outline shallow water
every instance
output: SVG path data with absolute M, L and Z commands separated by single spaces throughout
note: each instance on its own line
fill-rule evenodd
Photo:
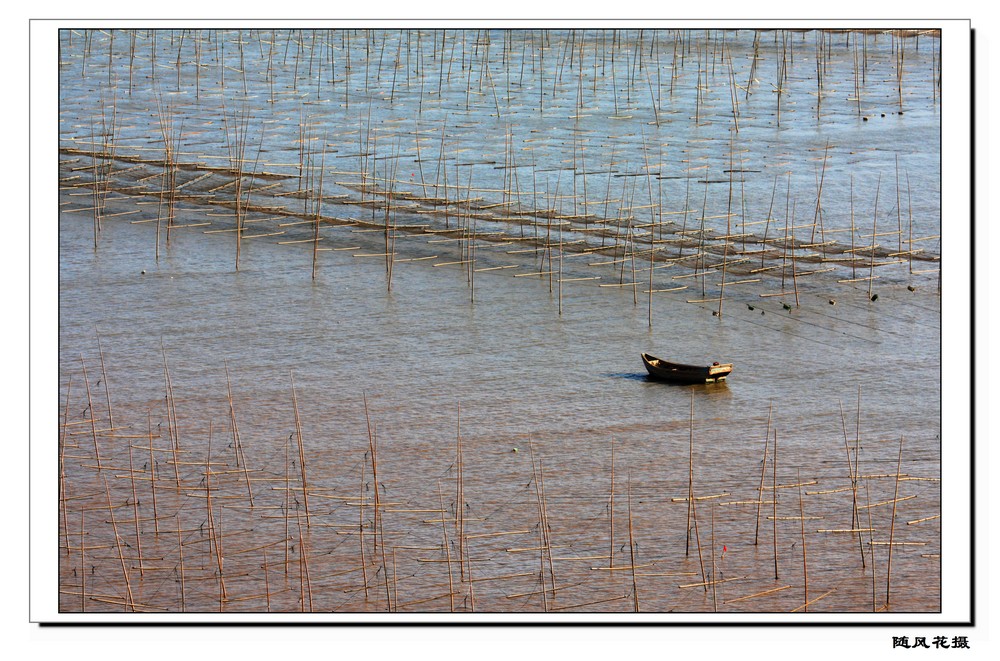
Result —
M 808 603 L 813 612 L 934 612 L 940 609 L 940 473 L 939 110 L 934 85 L 933 41 L 834 35 L 760 32 L 753 73 L 754 32 L 662 33 L 455 32 L 187 33 L 137 33 L 130 71 L 129 32 L 64 35 L 61 65 L 60 375 L 65 469 L 60 601 L 63 611 L 352 611 L 787 612 Z M 187 185 L 167 244 L 158 196 L 164 147 L 159 122 L 171 115 L 181 162 L 228 168 L 235 108 L 247 108 L 248 154 L 240 170 L 281 174 L 272 190 L 258 177 L 237 268 L 233 212 L 219 205 L 232 186 L 231 172 L 199 170 L 178 175 Z M 733 361 L 736 369 L 726 383 L 681 387 L 648 381 L 638 355 L 642 351 L 687 362 Z M 300 158 L 323 170 L 322 243 L 313 279 L 310 214 L 295 218 Z M 450 198 L 453 207 L 404 200 L 390 211 L 359 205 L 361 183 Z M 98 234 L 94 228 L 93 165 L 115 162 Z M 823 259 L 871 244 L 875 232 L 880 249 L 852 266 Z M 860 115 L 854 93 L 854 55 L 863 48 L 868 58 Z M 788 73 L 779 109 L 772 88 L 783 52 Z M 901 107 L 894 67 L 900 43 L 906 48 Z M 816 52 L 826 47 L 823 95 L 816 96 Z M 729 274 L 706 266 L 745 251 Z M 855 493 L 864 533 L 849 534 Z M 385 257 L 387 233 L 395 236 L 391 277 Z M 783 235 L 796 241 L 793 250 L 765 241 Z M 763 246 L 769 271 L 754 269 Z M 691 476 L 696 509 L 686 504 Z

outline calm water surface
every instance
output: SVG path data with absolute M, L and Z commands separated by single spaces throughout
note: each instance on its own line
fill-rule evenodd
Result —
M 63 490 L 60 601 L 63 611 L 336 611 L 789 612 L 936 611 L 940 609 L 940 466 L 939 129 L 933 41 L 805 33 L 547 32 L 154 32 L 63 35 L 59 338 Z M 241 116 L 247 128 L 242 172 L 276 172 L 276 188 L 245 174 L 259 188 L 237 261 L 232 209 L 217 203 L 234 188 L 229 147 Z M 681 387 L 649 381 L 638 355 L 644 351 L 685 362 L 734 362 L 726 383 Z M 170 117 L 187 184 L 168 243 L 160 226 L 164 117 Z M 363 184 L 466 200 L 466 207 L 402 202 L 391 210 L 361 205 Z M 299 174 L 324 172 L 322 244 L 314 279 L 311 224 Z M 93 181 L 111 183 L 95 234 Z M 880 248 L 852 266 L 833 258 L 872 244 Z M 868 57 L 859 113 L 857 54 Z M 726 276 L 694 255 L 716 264 L 743 257 Z M 787 70 L 779 107 L 773 87 L 781 65 Z M 385 259 L 387 232 L 395 236 L 391 277 Z M 899 48 L 906 48 L 903 83 L 895 76 Z M 817 57 L 827 72 L 817 94 Z

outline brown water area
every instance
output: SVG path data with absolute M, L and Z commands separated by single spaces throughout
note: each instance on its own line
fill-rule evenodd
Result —
M 60 34 L 59 401 L 59 609 L 68 613 L 559 613 L 935 613 L 941 611 L 941 268 L 940 43 L 935 33 L 753 30 L 65 30 Z M 647 378 L 641 352 L 684 363 L 732 362 L 726 382 L 677 386 Z

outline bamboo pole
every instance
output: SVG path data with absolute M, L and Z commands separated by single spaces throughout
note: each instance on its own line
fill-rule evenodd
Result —
M 469 591 L 469 598 L 470 608 L 472 612 L 476 612 L 475 599 L 475 595 L 474 584 L 472 574 L 472 560 L 468 545 L 468 536 L 464 536 L 464 544 L 463 544 L 465 552 L 467 567 Z
M 707 594 L 709 579 L 706 572 L 702 549 L 700 542 L 700 535 L 696 510 L 695 498 L 691 498 L 690 503 L 695 532 L 695 537 L 699 560 L 700 567 L 704 585 L 704 589 Z
M 297 508 L 296 515 L 299 548 L 300 578 L 300 599 L 301 607 L 304 611 L 308 600 L 308 612 L 313 612 L 313 606 L 311 582 L 308 559 L 308 548 L 304 539 L 301 521 L 301 515 Z
M 88 407 L 87 407 L 90 417 L 91 434 L 94 446 L 98 472 L 102 471 L 102 463 L 97 436 L 96 421 L 96 413 L 94 409 L 91 395 L 91 391 L 84 358 L 82 353 L 80 357 L 83 371 L 83 375 L 86 386 Z
M 147 408 L 147 435 L 149 454 L 149 469 L 152 498 L 153 519 L 154 523 L 154 535 L 159 535 L 158 525 L 157 502 L 156 495 L 156 488 L 155 484 L 156 478 L 156 461 L 153 452 L 153 444 L 152 446 L 153 435 L 151 425 L 151 411 Z
M 544 483 L 544 474 L 541 456 L 538 462 L 538 483 L 541 494 L 542 518 L 544 522 L 544 535 L 545 541 L 544 548 L 548 561 L 550 585 L 553 598 L 555 598 L 554 571 L 552 552 L 551 529 L 548 519 L 547 508 L 547 501 Z
M 284 528 L 283 542 L 284 550 L 284 560 L 283 564 L 284 572 L 287 577 L 289 565 L 289 545 L 290 537 L 288 528 L 289 524 L 290 496 L 291 490 L 290 486 L 289 461 L 289 447 L 293 434 L 289 434 L 289 437 L 283 442 L 284 458 L 284 478 L 283 501 L 281 505 Z
M 895 155 L 895 172 L 896 194 L 897 235 L 897 250 L 902 253 L 902 234 L 901 211 L 901 195 L 899 177 L 898 152 Z
M 640 605 L 636 579 L 635 550 L 635 543 L 633 531 L 631 488 L 631 468 L 628 472 L 627 483 L 628 523 L 630 556 L 630 569 L 632 586 L 633 602 L 633 608 L 636 613 L 640 612 Z
M 804 601 L 803 608 L 808 613 L 809 596 L 808 579 L 807 549 L 806 545 L 804 521 L 805 521 L 804 509 L 802 497 L 802 490 L 801 479 L 797 470 L 798 493 L 799 497 L 800 515 L 800 537 L 802 548 L 803 574 L 804 578 Z
M 538 515 L 539 547 L 539 561 L 540 569 L 539 571 L 540 591 L 543 603 L 543 611 L 548 612 L 547 592 L 545 585 L 545 549 L 548 545 L 545 524 L 544 510 L 539 481 L 533 451 L 533 447 L 529 438 L 529 456 L 531 460 L 532 472 L 532 481 L 534 485 Z
M 769 405 L 769 410 L 765 435 L 765 442 L 763 454 L 761 462 L 761 477 L 758 492 L 754 545 L 758 545 L 760 523 L 761 505 L 763 504 L 764 482 L 766 473 L 768 452 L 769 439 L 771 430 L 771 418 L 773 406 L 773 400 Z
M 163 359 L 164 375 L 166 395 L 168 434 L 170 438 L 173 461 L 176 488 L 180 489 L 179 464 L 179 459 L 178 455 L 179 447 L 179 442 L 174 409 L 172 387 L 164 346 L 161 337 L 161 352 Z
M 131 486 L 135 534 L 136 549 L 140 578 L 144 576 L 144 570 L 142 557 L 141 532 L 140 521 L 138 507 L 139 502 L 135 482 L 135 472 L 133 460 L 133 449 L 131 443 L 129 446 L 129 474 Z
M 872 585 L 872 612 L 877 612 L 878 608 L 877 603 L 876 572 L 875 563 L 873 534 L 874 528 L 872 521 L 871 507 L 867 507 L 869 526 L 868 524 L 869 541 L 869 549 L 871 565 Z M 870 504 L 870 489 L 869 484 L 866 480 L 865 486 L 866 494 L 866 502 Z
M 361 465 L 361 475 L 359 499 L 359 536 L 361 563 L 363 579 L 362 583 L 364 590 L 366 601 L 369 596 L 368 588 L 367 565 L 365 558 L 364 527 L 365 493 L 365 483 L 364 479 L 366 462 L 362 460 Z M 368 453 L 365 452 L 366 458 Z
M 363 393 L 363 398 L 369 446 L 367 454 L 370 458 L 372 469 L 374 493 L 373 510 L 373 548 L 378 548 L 379 545 L 378 534 L 380 515 L 377 463 L 376 440 L 376 435 L 370 417 L 367 400 L 366 393 Z
M 387 560 L 385 555 L 384 520 L 379 492 L 380 483 L 378 474 L 377 443 L 377 425 L 370 427 L 370 451 L 372 467 L 374 498 L 373 540 L 380 552 L 382 564 L 383 583 L 386 591 L 387 609 L 392 610 L 392 602 L 389 589 Z M 367 401 L 365 401 L 366 411 L 366 419 L 368 416 Z
M 303 505 L 305 512 L 306 524 L 307 528 L 311 528 L 310 507 L 309 509 L 308 495 L 309 487 L 307 477 L 304 446 L 302 436 L 301 422 L 298 409 L 296 391 L 294 381 L 294 373 L 290 371 L 290 379 L 295 427 L 295 432 L 298 450 L 300 474 L 300 478 L 302 483 Z
M 898 499 L 899 479 L 901 467 L 901 463 L 903 440 L 902 435 L 900 439 L 894 490 L 893 504 L 890 527 L 890 533 L 887 564 L 886 583 L 885 606 L 887 609 L 890 604 L 890 588 L 892 561 L 892 555 L 896 512 Z
M 611 480 L 609 502 L 609 541 L 610 545 L 609 552 L 609 569 L 613 569 L 614 565 L 615 542 L 614 537 L 614 504 L 615 482 L 614 476 L 615 467 L 614 438 L 612 435 L 611 440 Z
M 85 523 L 85 510 L 81 508 L 80 513 L 81 526 L 80 531 L 80 565 L 81 587 L 81 612 L 86 612 L 86 564 Z M 69 550 L 69 543 L 67 543 L 67 550 Z
M 264 573 L 265 591 L 265 598 L 266 612 L 271 613 L 271 598 L 269 578 L 269 566 L 267 556 L 266 549 L 262 549 L 263 561 L 262 568 Z
M 765 228 L 762 240 L 761 241 L 761 245 L 766 245 L 767 240 L 767 236 L 772 215 L 774 201 L 778 179 L 778 175 L 775 175 L 769 207 L 765 221 Z M 764 268 L 766 250 L 761 250 L 761 268 Z
M 177 537 L 179 561 L 179 577 L 180 599 L 180 608 L 181 612 L 186 612 L 185 587 L 185 576 L 183 550 L 183 542 L 181 536 L 181 528 L 179 515 L 175 513 L 175 518 Z
M 874 206 L 872 230 L 872 239 L 870 261 L 870 268 L 868 294 L 869 300 L 873 300 L 872 288 L 874 277 L 874 270 L 877 234 L 877 222 L 878 204 L 880 187 L 881 173 L 878 179 Z
M 111 520 L 113 533 L 118 556 L 125 581 L 126 593 L 125 606 L 135 613 L 135 608 L 130 579 L 128 570 L 126 565 L 122 548 L 122 540 L 118 531 L 110 494 L 110 490 L 106 475 L 104 481 L 105 491 L 107 499 L 107 505 Z
M 441 518 L 443 542 L 443 547 L 446 554 L 448 577 L 450 608 L 450 612 L 455 612 L 453 573 L 452 568 L 450 546 L 448 538 L 446 522 L 444 515 L 445 510 L 440 480 L 438 486 L 439 504 L 442 515 Z
M 908 172 L 905 173 L 907 190 L 908 214 L 908 254 L 909 270 L 912 275 L 913 272 L 913 226 L 912 205 L 910 185 L 908 176 Z
M 253 507 L 253 494 L 250 482 L 249 475 L 245 459 L 243 455 L 242 446 L 235 411 L 230 377 L 228 365 L 228 360 L 224 361 L 227 381 L 227 394 L 233 438 L 234 451 L 237 467 L 242 466 L 249 500 L 251 508 Z
M 723 239 L 724 243 L 724 252 L 721 273 L 722 271 L 720 286 L 719 305 L 715 315 L 721 319 L 725 294 L 727 262 L 728 264 L 729 237 L 732 233 L 731 226 L 732 210 L 734 158 L 733 133 L 730 133 L 730 157 L 728 197 L 726 219 L 727 228 L 726 233 L 726 238 Z
M 321 161 L 319 175 L 318 193 L 316 197 L 316 207 L 314 221 L 314 230 L 312 258 L 312 279 L 315 280 L 318 266 L 318 253 L 320 237 L 319 231 L 322 215 L 323 189 L 325 170 L 325 163 L 327 136 L 324 133 Z
M 844 417 L 843 405 L 840 401 L 840 408 L 842 425 L 845 447 L 848 471 L 852 487 L 852 509 L 851 528 L 859 527 L 860 521 L 857 488 L 858 490 L 858 481 L 855 469 L 851 459 L 851 452 L 846 427 L 846 421 Z M 859 529 L 858 536 L 859 549 L 863 568 L 866 564 L 862 535 Z
M 716 556 L 715 521 L 715 515 L 716 507 L 712 504 L 711 514 L 710 539 L 712 576 L 711 580 L 712 588 L 713 611 L 718 613 L 718 607 L 717 586 L 719 582 L 717 569 Z
M 690 398 L 689 437 L 688 495 L 688 503 L 685 550 L 686 557 L 689 553 L 691 524 L 694 507 L 693 482 L 694 469 L 693 468 L 693 433 L 694 411 L 694 394 L 692 390 Z
M 830 145 L 828 140 L 825 147 L 817 194 L 817 197 L 810 243 L 815 243 L 815 233 L 817 224 L 819 224 L 821 231 L 821 242 L 825 243 L 825 236 L 822 225 L 822 206 L 821 201 L 825 179 L 825 175 L 828 159 L 828 154 Z M 825 258 L 825 245 L 823 248 L 823 255 Z
M 209 530 L 209 539 L 210 551 L 214 547 L 217 572 L 219 583 L 219 610 L 223 611 L 223 606 L 227 598 L 224 573 L 223 554 L 220 541 L 221 533 L 216 530 L 214 512 L 212 505 L 211 488 L 211 480 L 212 472 L 211 453 L 213 433 L 213 426 L 210 422 L 209 430 L 208 451 L 205 470 L 205 486 L 207 519 Z M 220 516 L 222 511 L 220 507 Z
M 772 476 L 772 489 L 773 493 L 772 504 L 773 553 L 774 559 L 774 564 L 775 580 L 779 579 L 778 568 L 778 554 L 777 549 L 778 545 L 777 524 L 777 513 L 778 495 L 776 474 L 777 472 L 777 430 L 773 429 Z
M 456 488 L 455 517 L 456 537 L 459 543 L 459 565 L 460 579 L 464 581 L 466 576 L 465 563 L 465 555 L 463 551 L 463 541 L 465 537 L 464 524 L 464 489 L 463 476 L 464 472 L 462 448 L 461 427 L 461 405 L 459 401 L 456 422 Z
M 101 368 L 102 378 L 105 387 L 106 403 L 107 401 L 109 420 L 109 428 L 114 429 L 115 427 L 109 385 L 105 363 L 104 354 L 99 333 L 96 334 L 98 344 Z
M 65 456 L 68 427 L 70 396 L 72 385 L 72 378 L 71 375 L 67 383 L 66 400 L 64 409 L 63 422 L 59 438 L 59 490 L 60 510 L 62 521 L 63 529 L 66 541 L 66 551 L 67 559 L 71 554 L 71 546 L 69 536 L 69 529 L 67 505 L 66 477 L 65 462 Z

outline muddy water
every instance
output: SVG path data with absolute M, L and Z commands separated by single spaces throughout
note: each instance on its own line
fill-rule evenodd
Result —
M 63 38 L 59 337 L 63 494 L 59 605 L 65 611 L 572 612 L 787 612 L 807 605 L 809 612 L 934 612 L 940 610 L 940 444 L 939 151 L 932 40 L 907 41 L 901 95 L 893 67 L 900 41 L 769 33 L 724 33 L 602 33 L 256 33 L 137 33 L 133 59 L 128 32 Z M 163 157 L 161 121 L 171 115 L 181 162 L 228 168 L 234 106 L 248 108 L 246 171 L 278 173 L 278 189 L 260 190 L 237 255 L 231 210 L 218 204 L 232 180 L 213 170 L 178 207 L 168 244 L 159 196 L 162 169 L 138 161 Z M 390 180 L 414 193 L 517 207 L 519 219 L 403 204 L 391 209 L 394 259 L 388 272 L 382 208 L 363 206 L 359 186 Z M 679 387 L 648 381 L 638 356 L 642 350 L 688 362 L 733 361 L 736 369 L 726 383 Z M 297 196 L 300 157 L 324 169 L 323 247 L 313 274 L 312 228 Z M 93 179 L 111 182 L 95 247 Z M 691 255 L 726 261 L 742 250 L 746 261 L 725 275 Z M 850 264 L 832 258 L 871 244 L 875 233 L 880 252 Z M 855 55 L 868 57 L 858 113 Z M 779 107 L 771 86 L 782 62 L 788 71 Z M 822 45 L 826 74 L 817 96 L 816 57 Z M 95 174 L 94 164 L 114 163 L 111 178 Z M 790 236 L 792 250 L 765 240 Z

